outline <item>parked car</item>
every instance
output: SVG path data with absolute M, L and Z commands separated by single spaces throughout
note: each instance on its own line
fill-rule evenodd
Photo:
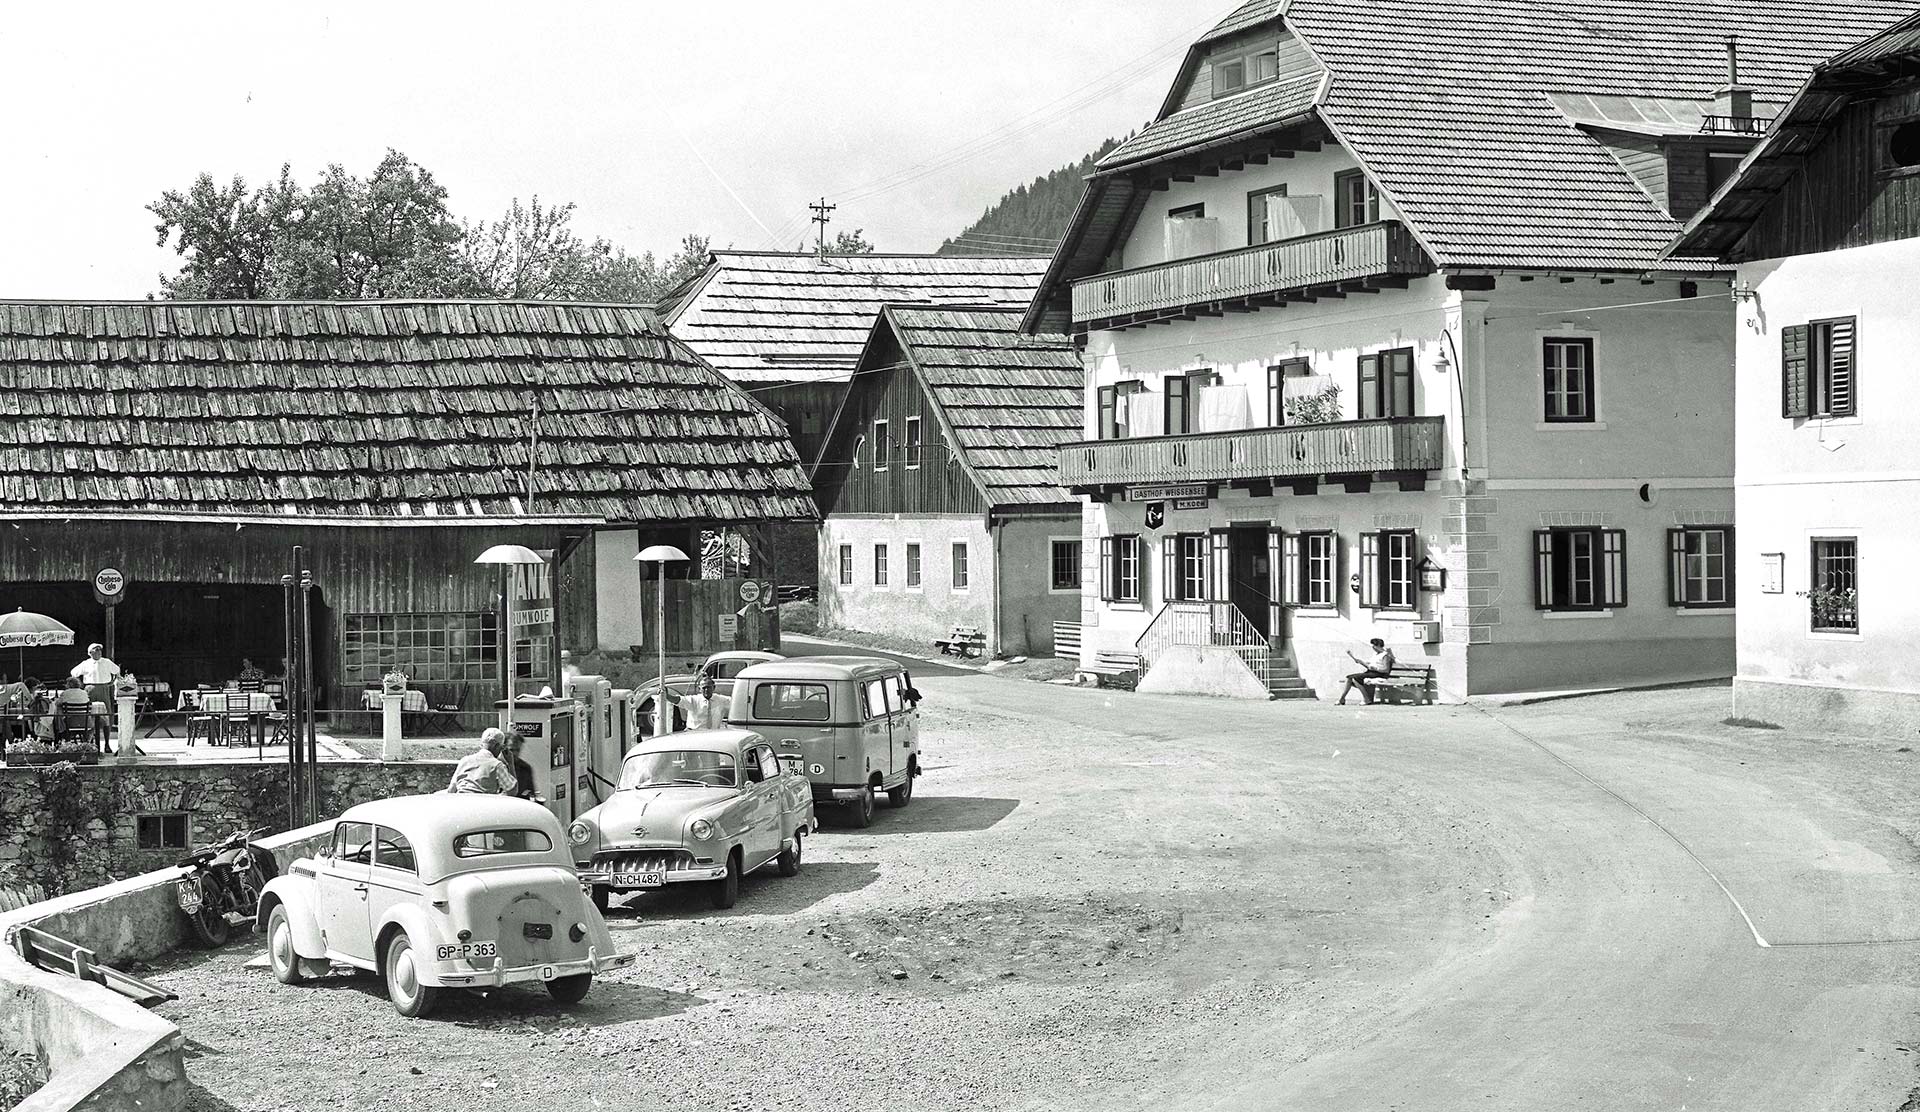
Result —
M 603 920 L 582 891 L 566 846 L 566 833 L 550 810 L 530 801 L 487 795 L 445 793 L 395 798 L 354 806 L 336 820 L 331 843 L 266 884 L 255 924 L 264 924 L 272 970 L 282 984 L 298 984 L 339 963 L 382 975 L 395 1011 L 412 1019 L 430 1014 L 443 990 L 539 981 L 562 1004 L 583 999 L 595 975 L 629 964 L 633 956 L 618 954 Z
M 756 664 L 785 659 L 781 654 L 751 650 L 727 650 L 711 654 L 695 673 L 669 673 L 666 678 L 667 691 L 684 697 L 696 690 L 701 677 L 710 674 L 715 677 L 715 696 L 723 699 L 730 696 L 735 677 L 744 669 Z M 649 679 L 636 687 L 631 701 L 636 719 L 636 736 L 650 735 L 654 699 L 660 687 L 659 679 Z M 684 728 L 684 716 L 676 707 L 673 728 L 677 730 Z
M 614 797 L 578 818 L 568 829 L 574 863 L 596 906 L 605 911 L 613 894 L 703 882 L 714 907 L 729 908 L 737 901 L 741 876 L 772 862 L 782 876 L 794 876 L 800 868 L 804 839 L 818 828 L 811 791 L 804 774 L 782 762 L 763 737 L 746 729 L 691 730 L 644 741 L 626 755 Z
M 885 791 L 893 807 L 906 807 L 911 801 L 914 779 L 921 774 L 918 729 L 920 696 L 903 664 L 879 657 L 826 656 L 788 659 L 753 665 L 737 675 L 728 723 L 763 733 L 782 754 L 795 753 L 810 782 L 815 802 L 846 805 L 853 824 L 864 828 L 872 823 L 876 792 Z

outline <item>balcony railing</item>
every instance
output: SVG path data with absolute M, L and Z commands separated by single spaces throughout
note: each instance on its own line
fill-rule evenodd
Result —
M 1443 417 L 1406 417 L 1187 435 L 1083 442 L 1060 449 L 1060 479 L 1069 489 L 1151 484 L 1370 474 L 1384 472 L 1425 472 L 1445 466 Z
M 1739 116 L 1707 114 L 1702 117 L 1701 132 L 1711 134 L 1739 134 L 1762 135 L 1767 132 L 1772 122 L 1772 117 Z
M 1074 323 L 1106 322 L 1151 313 L 1347 283 L 1399 279 L 1431 273 L 1434 265 L 1399 221 L 1385 221 L 1154 265 L 1097 275 L 1073 283 L 1072 312 Z

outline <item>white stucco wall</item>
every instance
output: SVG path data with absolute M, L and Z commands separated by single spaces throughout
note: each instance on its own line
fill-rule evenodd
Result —
M 643 631 L 646 619 L 638 567 L 634 560 L 639 550 L 637 530 L 597 530 L 593 535 L 597 635 L 600 647 L 605 651 L 626 652 L 630 646 L 644 643 Z
M 1737 409 L 1739 433 L 1737 462 L 1739 653 L 1736 705 L 1744 715 L 1857 730 L 1910 729 L 1920 709 L 1920 596 L 1905 588 L 1920 537 L 1920 522 L 1911 511 L 1920 489 L 1910 422 L 1920 407 L 1920 380 L 1912 372 L 1914 351 L 1920 350 L 1920 240 L 1911 240 L 1744 265 L 1739 274 L 1758 294 L 1739 307 Z M 1788 419 L 1781 417 L 1781 329 L 1842 315 L 1856 317 L 1856 418 Z M 1812 633 L 1804 591 L 1811 587 L 1810 542 L 1814 536 L 1858 537 L 1859 634 Z M 1767 553 L 1781 553 L 1785 572 L 1780 594 L 1763 592 L 1763 562 Z
M 821 531 L 820 621 L 823 628 L 841 628 L 893 635 L 932 643 L 956 625 L 977 626 L 992 642 L 997 634 L 993 587 L 995 570 L 993 544 L 981 516 L 968 514 L 880 515 L 835 515 L 828 515 Z M 968 552 L 968 586 L 961 591 L 952 587 L 952 544 L 964 541 Z M 918 543 L 921 549 L 921 585 L 916 588 L 907 586 L 907 544 Z M 875 545 L 888 546 L 888 582 L 884 587 L 874 584 Z M 839 582 L 839 549 L 843 544 L 852 547 L 854 575 L 851 585 Z

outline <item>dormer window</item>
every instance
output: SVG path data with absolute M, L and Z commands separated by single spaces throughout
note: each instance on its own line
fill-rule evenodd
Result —
M 1236 93 L 1248 87 L 1270 81 L 1277 77 L 1277 50 L 1271 47 L 1247 53 L 1217 59 L 1211 64 L 1212 95 L 1215 99 Z

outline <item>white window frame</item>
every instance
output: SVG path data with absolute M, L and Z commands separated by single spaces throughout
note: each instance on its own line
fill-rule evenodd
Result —
M 889 470 L 888 457 L 890 450 L 888 435 L 889 429 L 889 420 L 877 419 L 872 422 L 873 434 L 873 471 L 878 472 Z
M 905 551 L 903 557 L 903 589 L 909 592 L 919 593 L 923 590 L 924 580 L 924 552 L 922 542 L 917 538 L 904 541 Z
M 891 584 L 889 544 L 885 542 L 873 544 L 874 564 L 872 579 L 874 590 L 891 590 Z
M 920 468 L 923 448 L 921 439 L 922 429 L 922 419 L 917 416 L 906 417 L 904 422 L 903 465 L 907 470 L 916 470 Z
M 970 542 L 964 539 L 955 538 L 950 541 L 950 573 L 949 577 L 951 592 L 957 594 L 969 593 L 972 581 L 971 573 Z M 963 571 L 965 575 L 965 582 L 957 582 Z
M 1085 570 L 1085 559 L 1086 545 L 1084 537 L 1077 535 L 1070 536 L 1053 536 L 1048 538 L 1047 559 L 1047 573 L 1048 593 L 1054 595 L 1079 595 L 1083 593 L 1086 581 Z M 1077 584 L 1071 588 L 1061 588 L 1054 585 L 1053 573 L 1056 557 L 1056 546 L 1065 543 L 1071 543 L 1077 546 L 1074 565 Z
M 853 587 L 855 570 L 854 566 L 853 547 L 852 543 L 843 543 L 838 546 L 837 578 L 839 587 Z

